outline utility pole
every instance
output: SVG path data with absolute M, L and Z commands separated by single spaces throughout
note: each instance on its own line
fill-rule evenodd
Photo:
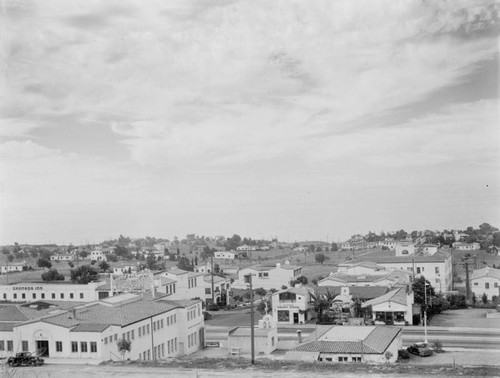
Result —
M 424 277 L 424 341 L 427 345 L 428 342 L 427 335 L 427 282 Z
M 211 288 L 212 300 L 212 304 L 215 304 L 214 284 L 214 270 L 213 259 L 213 255 L 211 258 Z
M 252 274 L 249 274 L 245 276 L 247 283 L 249 283 L 250 292 L 251 312 L 251 344 L 251 364 L 254 365 L 255 363 L 255 354 L 254 333 L 254 300 L 253 289 L 252 278 Z

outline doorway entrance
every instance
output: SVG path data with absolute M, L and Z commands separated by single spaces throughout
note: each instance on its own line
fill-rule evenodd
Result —
M 46 340 L 37 340 L 36 343 L 36 351 L 38 356 L 45 357 L 49 357 L 49 342 Z
M 294 324 L 298 324 L 299 322 L 299 314 L 297 313 L 293 313 L 293 322 Z

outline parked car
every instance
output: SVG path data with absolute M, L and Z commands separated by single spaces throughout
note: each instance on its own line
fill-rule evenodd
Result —
M 16 356 L 10 357 L 8 358 L 7 363 L 10 366 L 40 366 L 44 364 L 44 360 L 38 356 L 34 355 L 30 352 L 20 352 L 15 355 Z
M 428 347 L 426 343 L 423 343 L 419 344 L 414 344 L 408 347 L 407 350 L 408 352 L 418 356 L 424 357 L 433 355 L 433 351 L 429 348 Z

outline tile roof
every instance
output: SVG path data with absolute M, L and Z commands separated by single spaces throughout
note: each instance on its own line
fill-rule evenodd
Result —
M 379 354 L 384 353 L 389 346 L 401 331 L 402 328 L 386 326 L 364 327 L 352 327 L 340 326 L 343 327 L 339 337 L 338 338 L 336 333 L 338 327 L 334 327 L 328 332 L 323 335 L 320 340 L 302 344 L 293 349 L 295 351 L 312 352 L 331 353 L 360 354 L 358 353 L 375 354 Z M 356 331 L 352 335 L 350 331 Z
M 353 298 L 358 298 L 361 300 L 367 300 L 371 299 L 376 298 L 387 293 L 390 289 L 385 286 L 350 286 L 349 289 L 349 294 L 353 296 Z M 333 297 L 341 293 L 341 287 L 337 286 L 320 286 L 316 288 L 316 293 L 319 295 L 326 295 L 330 294 Z
M 229 279 L 228 278 L 215 275 L 213 277 L 214 283 L 224 282 Z M 204 276 L 203 278 L 205 282 L 211 283 L 212 279 L 211 275 L 209 274 Z
M 104 324 L 84 323 L 80 323 L 70 330 L 70 332 L 101 332 L 110 326 L 108 324 Z
M 433 255 L 428 255 L 418 254 L 406 256 L 398 256 L 376 257 L 372 260 L 380 264 L 389 263 L 412 263 L 410 262 L 422 263 L 443 262 L 450 258 L 451 258 L 451 254 L 447 252 L 442 251 L 438 251 Z
M 470 279 L 477 279 L 483 277 L 488 277 L 495 278 L 500 280 L 500 269 L 497 269 L 489 267 L 485 267 L 485 268 L 474 270 L 472 273 L 472 278 Z
M 163 272 L 160 273 L 163 273 L 175 275 L 187 274 L 188 272 L 189 271 L 182 270 L 174 267 L 174 268 L 167 270 Z
M 367 307 L 371 305 L 375 305 L 387 302 L 392 302 L 403 305 L 407 306 L 407 302 L 406 289 L 404 288 L 399 288 L 386 293 L 386 294 L 368 301 L 361 306 L 363 307 Z
M 201 300 L 197 299 L 193 299 L 189 300 L 168 300 L 168 303 L 175 304 L 177 308 L 178 307 L 188 307 L 192 305 L 197 304 L 201 302 Z
M 13 328 L 23 323 L 5 322 L 0 322 L 0 331 L 4 331 L 8 332 L 9 331 L 13 331 Z
M 25 321 L 29 319 L 17 306 L 13 305 L 6 305 L 4 306 L 0 306 L 0 319 L 3 321 L 7 321 L 11 322 L 16 321 Z

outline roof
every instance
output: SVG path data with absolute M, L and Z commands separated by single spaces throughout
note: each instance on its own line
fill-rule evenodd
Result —
M 376 257 L 373 260 L 379 264 L 396 263 L 411 263 L 413 262 L 418 263 L 422 263 L 443 262 L 450 258 L 451 258 L 451 254 L 443 251 L 439 251 L 432 255 L 417 254 L 405 256 L 398 256 Z
M 182 270 L 178 268 L 174 267 L 173 268 L 165 271 L 164 273 L 176 275 L 179 275 L 188 273 L 188 271 Z
M 332 329 L 320 337 L 320 340 L 302 344 L 293 349 L 295 351 L 329 353 L 357 354 L 361 353 L 372 354 L 383 354 L 401 331 L 401 328 L 396 327 L 384 326 L 364 327 L 334 326 Z
M 363 300 L 367 300 L 379 297 L 387 293 L 390 289 L 385 286 L 350 286 L 349 289 L 349 294 L 358 299 Z M 316 293 L 319 295 L 326 295 L 330 294 L 333 297 L 341 293 L 341 287 L 337 286 L 321 286 L 316 288 Z
M 371 305 L 375 305 L 387 302 L 391 302 L 407 306 L 407 302 L 406 289 L 404 288 L 399 288 L 386 293 L 386 294 L 368 301 L 361 306 L 366 307 Z
M 29 319 L 17 306 L 11 305 L 6 305 L 4 306 L 0 306 L 0 319 L 3 321 L 7 321 L 11 322 L 18 321 L 25 321 Z
M 213 277 L 213 282 L 215 283 L 224 282 L 229 280 L 228 278 L 215 275 Z M 208 275 L 204 275 L 203 279 L 204 279 L 205 282 L 211 283 L 212 281 L 212 277 L 209 273 Z
M 236 327 L 228 332 L 229 337 L 230 336 L 243 337 L 250 337 L 251 333 L 251 328 L 249 327 Z M 254 332 L 255 336 L 267 336 L 271 330 L 272 329 L 266 328 L 260 328 L 254 327 Z
M 108 324 L 104 324 L 84 323 L 80 323 L 70 330 L 70 332 L 101 332 L 110 326 Z
M 489 277 L 494 278 L 500 280 L 500 270 L 498 269 L 493 268 L 489 267 L 484 268 L 472 271 L 472 280 L 477 279 L 484 277 Z
M 403 271 L 400 271 L 400 273 L 395 273 L 395 271 L 383 271 L 386 273 L 380 274 L 353 274 L 337 273 L 333 273 L 328 276 L 320 281 L 318 282 L 324 282 L 329 280 L 334 281 L 346 283 L 358 282 L 374 282 L 381 281 L 385 280 L 398 281 L 405 276 L 409 275 Z

